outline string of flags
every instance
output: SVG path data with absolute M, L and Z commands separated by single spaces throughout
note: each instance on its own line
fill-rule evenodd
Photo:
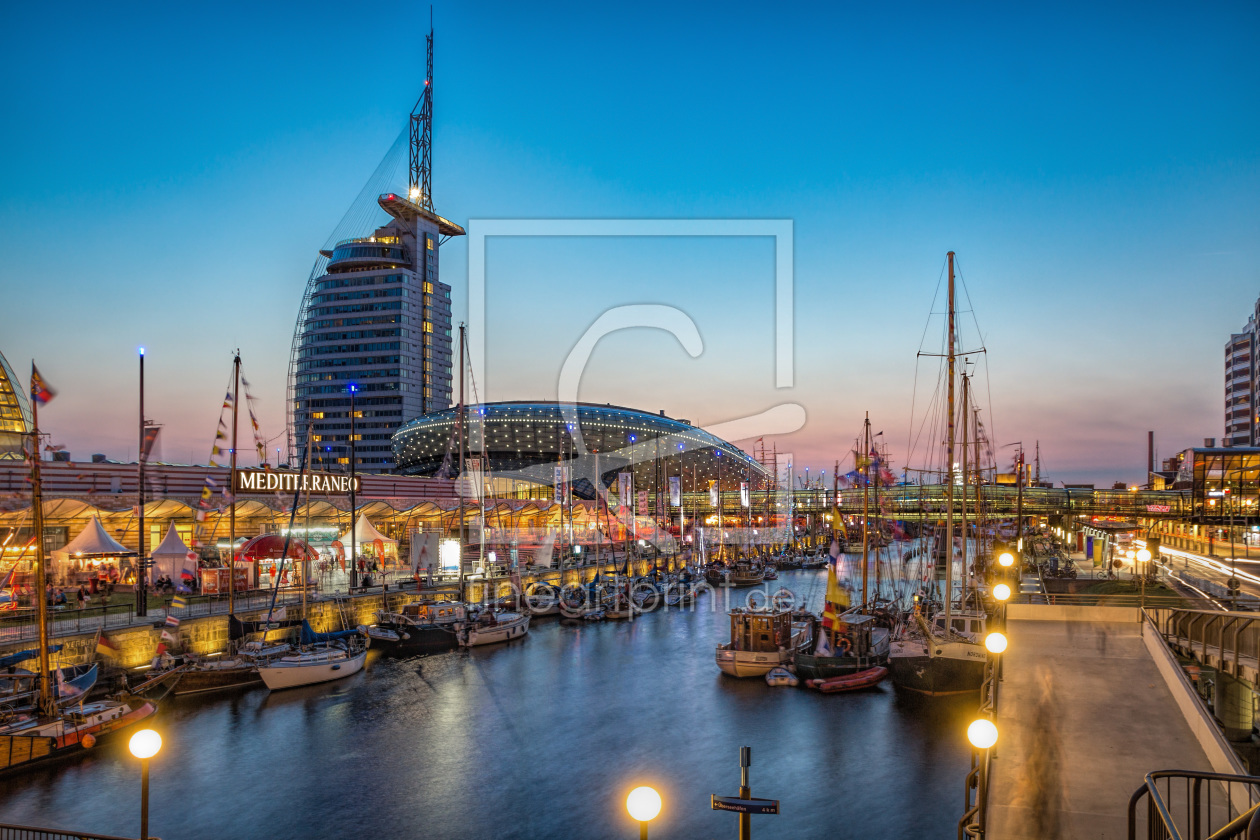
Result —
M 260 425 L 257 419 L 254 404 L 255 400 L 251 393 L 249 382 L 242 373 L 241 381 L 244 387 L 248 414 L 250 418 L 256 448 L 260 464 L 267 462 L 266 451 L 266 442 L 261 432 Z

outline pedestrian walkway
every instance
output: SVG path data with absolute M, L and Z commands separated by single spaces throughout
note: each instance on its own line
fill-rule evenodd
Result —
M 996 840 L 1051 840 L 1055 838 L 1100 838 L 1116 840 L 1127 837 L 1127 807 L 1130 796 L 1143 784 L 1145 773 L 1160 769 L 1212 770 L 1221 760 L 1210 760 L 1145 642 L 1134 610 L 1111 608 L 1069 608 L 1028 605 L 1013 614 L 1037 612 L 1050 616 L 1132 616 L 1128 621 L 1011 619 L 1006 627 L 1010 648 L 1005 652 L 995 720 L 1001 737 L 991 765 L 986 837 Z

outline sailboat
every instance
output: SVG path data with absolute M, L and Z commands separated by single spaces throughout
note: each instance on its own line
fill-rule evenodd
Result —
M 299 650 L 273 659 L 258 667 L 258 672 L 268 689 L 275 690 L 317 684 L 347 677 L 362 671 L 367 653 L 367 641 L 358 629 L 326 633 L 316 633 L 304 619 L 301 626 Z
M 988 654 L 984 646 L 985 616 L 983 612 L 962 610 L 954 606 L 954 538 L 955 494 L 954 489 L 956 344 L 954 251 L 948 252 L 947 398 L 946 479 L 946 529 L 943 557 L 937 561 L 945 563 L 945 582 L 941 610 L 929 622 L 921 612 L 916 611 L 904 637 L 893 642 L 888 666 L 894 683 L 898 687 L 931 696 L 961 694 L 980 691 Z M 964 375 L 963 387 L 962 544 L 962 571 L 967 576 L 967 537 L 966 496 L 968 471 L 966 461 L 967 419 L 970 415 L 968 380 Z M 966 605 L 968 588 L 964 582 L 958 606 Z
M 36 551 L 35 598 L 37 605 L 38 637 L 36 655 L 38 659 L 37 686 L 32 707 L 9 709 L 0 721 L 0 772 L 67 755 L 81 754 L 104 738 L 115 735 L 151 717 L 157 710 L 156 704 L 142 698 L 111 699 L 89 703 L 83 702 L 86 692 L 68 692 L 65 676 L 58 680 L 53 674 L 50 658 L 47 599 L 43 596 L 45 583 L 48 579 L 43 541 L 43 525 L 40 440 L 38 428 L 38 407 L 52 397 L 32 365 L 32 424 L 30 456 L 32 468 L 32 509 Z M 71 690 L 76 677 L 95 672 L 89 669 L 70 678 Z

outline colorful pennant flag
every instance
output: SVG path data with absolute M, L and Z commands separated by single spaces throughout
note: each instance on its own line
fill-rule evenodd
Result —
M 30 389 L 30 395 L 32 400 L 41 406 L 46 404 L 54 398 L 57 392 L 49 386 L 39 373 L 32 361 L 32 369 Z

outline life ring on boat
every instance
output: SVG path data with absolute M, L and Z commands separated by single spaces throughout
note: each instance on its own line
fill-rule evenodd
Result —
M 851 652 L 852 648 L 852 644 L 847 636 L 839 636 L 837 640 L 837 653 L 842 656 L 848 656 Z
M 80 742 L 84 749 L 90 749 L 94 747 L 96 743 L 96 738 L 92 733 L 87 733 L 82 738 Z

